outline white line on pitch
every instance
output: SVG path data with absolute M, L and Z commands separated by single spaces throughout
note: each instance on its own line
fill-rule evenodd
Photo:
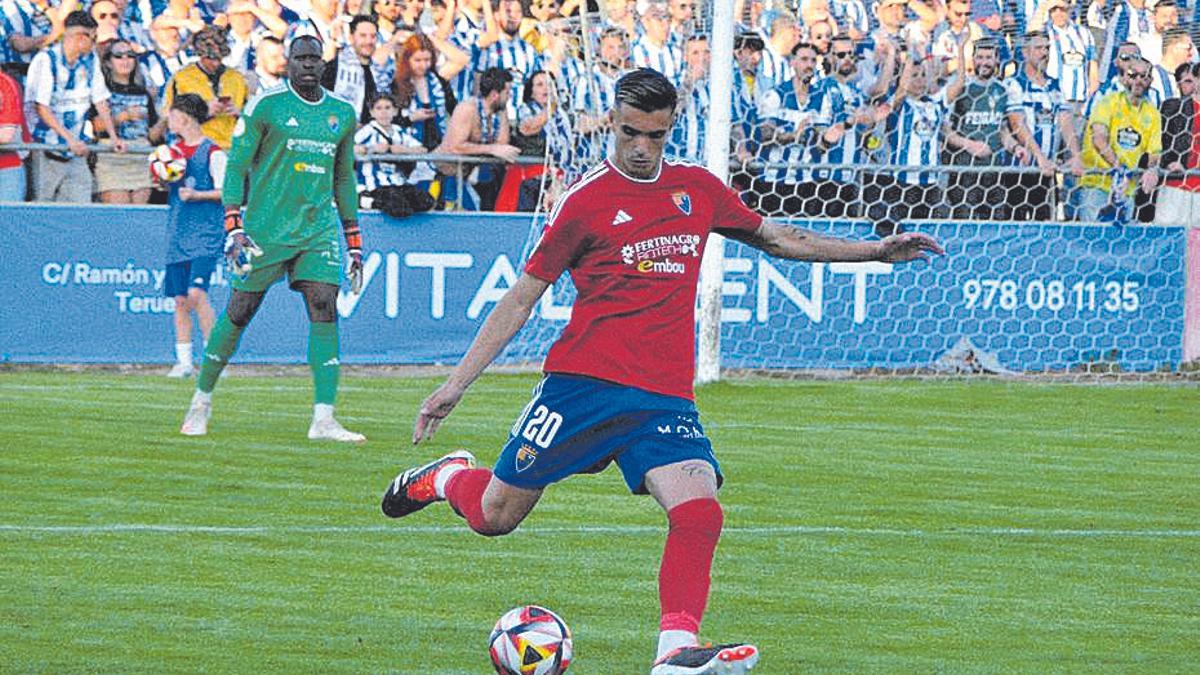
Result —
M 218 534 L 241 535 L 384 533 L 391 534 L 438 534 L 468 531 L 465 526 L 404 526 L 400 525 L 346 526 L 263 525 L 259 526 L 209 526 L 203 525 L 126 523 L 87 525 L 30 525 L 0 524 L 0 532 L 51 534 L 161 533 L 172 534 Z M 861 528 L 830 526 L 734 526 L 724 528 L 724 534 L 767 535 L 818 535 L 822 534 L 915 537 L 973 537 L 1130 538 L 1200 538 L 1200 530 L 1168 530 L 992 528 L 970 528 L 935 530 L 891 528 Z M 533 526 L 520 528 L 521 532 L 533 534 L 662 534 L 664 526 Z

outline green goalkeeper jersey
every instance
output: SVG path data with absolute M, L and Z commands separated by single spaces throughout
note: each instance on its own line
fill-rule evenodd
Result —
M 315 103 L 302 99 L 287 83 L 264 90 L 248 103 L 235 128 L 222 191 L 222 201 L 227 207 L 245 204 L 244 227 L 246 233 L 260 245 L 281 244 L 301 248 L 337 240 L 340 227 L 334 213 L 334 200 L 341 220 L 357 220 L 356 179 L 354 169 L 354 139 L 356 113 L 350 104 L 322 90 L 322 98 Z

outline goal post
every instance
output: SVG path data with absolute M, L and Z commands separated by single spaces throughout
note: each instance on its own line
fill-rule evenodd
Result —
M 717 381 L 720 376 L 720 320 L 724 264 L 724 237 L 715 233 L 709 235 L 701 268 L 698 313 L 696 383 L 701 384 Z M 722 181 L 728 181 L 730 159 L 728 153 L 731 126 L 732 84 L 733 68 L 713 67 L 710 71 L 710 102 L 706 156 L 706 167 Z M 711 64 L 733 64 L 733 35 L 735 22 L 732 2 L 714 2 L 712 6 Z

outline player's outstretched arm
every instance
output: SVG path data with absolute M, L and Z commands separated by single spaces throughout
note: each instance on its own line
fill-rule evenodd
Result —
M 432 438 L 441 422 L 453 410 L 469 387 L 504 348 L 527 321 L 533 308 L 550 284 L 527 273 L 522 275 L 501 299 L 488 317 L 465 355 L 444 384 L 432 393 L 421 405 L 414 428 L 413 443 Z
M 879 241 L 859 241 L 825 235 L 766 219 L 759 228 L 752 233 L 730 231 L 727 235 L 776 257 L 813 262 L 863 262 L 867 261 L 904 262 L 926 258 L 929 253 L 940 255 L 945 253 L 936 240 L 925 234 L 912 232 L 889 236 Z

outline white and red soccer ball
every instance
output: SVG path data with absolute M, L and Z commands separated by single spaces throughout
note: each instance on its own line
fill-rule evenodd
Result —
M 176 147 L 165 145 L 158 145 L 147 157 L 150 173 L 153 179 L 163 184 L 176 182 L 184 176 L 187 166 L 187 160 Z
M 549 609 L 535 605 L 528 605 L 509 610 L 500 618 L 492 632 L 489 641 L 489 653 L 496 672 L 502 675 L 559 675 L 567 670 L 572 658 L 573 645 L 570 630 L 562 619 Z

